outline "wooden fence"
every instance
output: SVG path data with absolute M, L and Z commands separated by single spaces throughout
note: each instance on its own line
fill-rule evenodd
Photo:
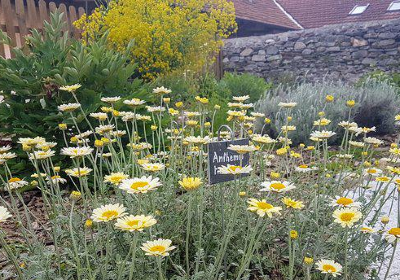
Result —
M 78 39 L 81 33 L 73 27 L 72 23 L 85 13 L 85 9 L 82 7 L 77 8 L 71 5 L 67 7 L 65 4 L 57 4 L 53 2 L 46 2 L 42 0 L 37 1 L 33 0 L 0 0 L 0 29 L 5 32 L 11 39 L 11 47 L 21 47 L 24 41 L 24 37 L 34 28 L 41 30 L 43 27 L 44 20 L 49 21 L 50 16 L 50 12 L 54 12 L 57 8 L 64 13 L 64 17 L 66 22 L 66 30 L 70 31 L 70 35 Z M 14 57 L 9 46 L 0 43 L 0 56 L 7 58 Z

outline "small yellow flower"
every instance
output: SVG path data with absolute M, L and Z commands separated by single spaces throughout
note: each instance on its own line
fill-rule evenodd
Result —
M 288 116 L 287 119 L 288 122 L 292 121 L 293 118 L 290 116 Z
M 271 171 L 270 176 L 271 179 L 279 179 L 281 177 L 280 173 Z
M 114 173 L 109 174 L 111 175 L 106 175 L 104 178 L 104 182 L 114 184 L 112 185 L 117 185 L 121 183 L 123 180 L 128 178 L 129 176 L 121 172 L 118 172 Z
M 390 219 L 388 216 L 384 216 L 381 218 L 381 222 L 384 224 L 385 224 L 389 223 Z
M 60 166 L 56 166 L 53 168 L 54 172 L 60 172 Z
M 202 181 L 201 178 L 195 177 L 185 177 L 180 181 L 178 182 L 181 187 L 188 191 L 196 190 L 197 189 L 202 185 Z
M 169 98 L 163 98 L 163 102 L 167 104 L 169 104 L 171 99 Z
M 214 108 L 216 110 L 220 110 L 221 106 L 219 105 L 215 105 Z
M 264 119 L 265 124 L 270 124 L 271 123 L 271 119 L 267 118 Z
M 385 176 L 379 176 L 381 177 L 376 177 L 376 179 L 375 180 L 379 182 L 389 182 L 390 180 L 390 178 Z
M 304 261 L 303 259 L 304 264 L 309 265 L 313 264 L 314 261 L 313 258 L 309 257 L 304 257 Z
M 291 239 L 297 239 L 298 237 L 298 232 L 296 230 L 292 230 L 291 229 L 290 234 Z
M 91 219 L 87 219 L 85 222 L 85 228 L 91 228 L 93 225 L 93 221 Z
M 247 209 L 252 212 L 254 212 L 261 217 L 263 217 L 266 215 L 271 218 L 273 215 L 273 213 L 280 215 L 280 211 L 283 209 L 280 207 L 275 207 L 271 204 L 267 203 L 265 199 L 261 200 L 258 200 L 254 198 L 252 198 L 248 200 L 249 207 Z
M 67 124 L 63 123 L 59 123 L 61 124 L 58 124 L 58 128 L 61 130 L 66 130 L 67 128 Z
M 338 223 L 343 227 L 351 227 L 358 221 L 362 218 L 362 213 L 356 208 L 341 208 L 343 209 L 338 209 L 334 211 L 332 216 L 335 218 L 334 222 Z
M 286 197 L 285 196 L 282 200 L 282 202 L 288 207 L 286 208 L 300 209 L 304 208 L 304 205 L 302 201 L 293 200 L 293 199 Z
M 151 129 L 152 131 L 156 131 L 158 128 L 159 127 L 155 125 L 151 125 Z
M 246 196 L 247 193 L 245 191 L 241 191 L 240 193 L 239 191 L 239 196 L 242 197 Z
M 333 277 L 335 277 L 341 274 L 342 268 L 342 266 L 338 263 L 334 262 L 336 261 L 323 259 L 316 263 L 317 267 L 318 271 L 319 270 L 324 274 L 332 274 Z
M 330 95 L 327 95 L 325 99 L 326 99 L 326 102 L 333 102 L 334 100 L 334 96 Z
M 279 149 L 276 151 L 276 154 L 280 156 L 287 154 L 288 150 L 288 149 L 284 147 Z
M 207 98 L 203 97 L 203 98 L 199 96 L 197 96 L 195 97 L 196 101 L 200 102 L 202 104 L 208 104 L 209 102 L 209 100 Z
M 181 108 L 183 106 L 183 102 L 179 101 L 181 102 L 176 102 L 175 105 L 176 108 Z
M 351 108 L 355 106 L 355 100 L 348 100 L 346 103 L 347 106 Z
M 70 195 L 70 199 L 76 201 L 78 201 L 81 197 L 82 196 L 81 192 L 77 191 L 72 191 Z
M 101 140 L 95 140 L 94 145 L 95 147 L 99 148 L 104 146 L 104 142 Z
M 154 241 L 149 241 L 143 244 L 141 248 L 145 253 L 145 255 L 152 256 L 161 257 L 169 256 L 169 252 L 177 247 L 171 245 L 172 241 L 168 239 L 159 239 Z
M 205 122 L 204 125 L 206 127 L 211 127 L 211 123 L 209 122 Z

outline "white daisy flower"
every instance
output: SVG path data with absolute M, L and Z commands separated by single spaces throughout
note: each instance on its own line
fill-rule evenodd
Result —
M 144 177 L 129 179 L 124 179 L 119 186 L 120 189 L 126 191 L 126 192 L 131 194 L 146 193 L 155 189 L 162 185 L 158 177 L 153 178 L 152 176 L 142 176 Z

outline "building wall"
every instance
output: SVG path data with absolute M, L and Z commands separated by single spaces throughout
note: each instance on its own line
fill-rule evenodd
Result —
M 315 81 L 323 79 L 339 79 L 354 82 L 364 74 L 378 69 L 388 72 L 400 71 L 400 18 L 396 20 L 328 26 L 320 28 L 260 36 L 226 39 L 223 51 L 223 65 L 225 71 L 248 72 L 268 79 L 283 80 L 298 78 L 309 81 Z

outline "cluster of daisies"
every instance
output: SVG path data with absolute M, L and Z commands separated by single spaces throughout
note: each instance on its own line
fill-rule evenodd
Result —
M 95 169 L 98 159 L 104 160 L 109 172 L 101 181 L 131 195 L 141 195 L 157 190 L 162 184 L 159 174 L 169 169 L 174 153 L 182 157 L 200 157 L 199 164 L 203 166 L 206 156 L 206 144 L 218 140 L 214 134 L 214 117 L 220 106 L 216 105 L 208 112 L 208 98 L 196 96 L 199 111 L 187 111 L 182 102 L 171 103 L 170 90 L 164 87 L 155 88 L 153 92 L 161 101 L 155 106 L 146 105 L 146 101 L 136 98 L 124 100 L 120 97 L 104 97 L 100 99 L 108 105 L 101 108 L 101 112 L 91 113 L 89 117 L 98 121 L 97 126 L 87 131 L 79 131 L 74 114 L 75 110 L 82 110 L 76 94 L 80 84 L 59 88 L 71 93 L 77 102 L 59 105 L 58 110 L 74 121 L 77 134 L 71 134 L 71 130 L 64 122 L 58 125 L 63 134 L 66 146 L 60 150 L 60 154 L 69 157 L 75 165 L 64 170 L 57 166 L 50 166 L 50 159 L 56 155 L 55 149 L 56 143 L 46 141 L 44 137 L 20 138 L 18 142 L 34 164 L 40 163 L 47 168 L 49 172 L 32 174 L 32 182 L 16 177 L 11 177 L 4 180 L 4 187 L 9 191 L 21 188 L 30 184 L 36 186 L 43 180 L 52 187 L 67 183 L 67 179 L 61 176 L 62 171 L 74 182 L 90 175 L 99 176 Z M 234 138 L 249 138 L 249 145 L 230 144 L 227 149 L 239 155 L 239 164 L 227 164 L 218 167 L 217 173 L 239 179 L 243 175 L 259 173 L 264 178 L 266 166 L 270 167 L 282 161 L 286 170 L 285 174 L 273 171 L 269 174 L 270 180 L 262 181 L 259 192 L 268 194 L 266 198 L 248 198 L 247 209 L 262 218 L 280 215 L 285 209 L 289 211 L 299 211 L 307 207 L 307 203 L 287 195 L 295 189 L 297 184 L 280 178 L 295 171 L 296 176 L 324 176 L 328 178 L 333 175 L 327 172 L 326 166 L 316 159 L 317 152 L 328 149 L 328 139 L 335 137 L 336 133 L 327 129 L 331 122 L 322 111 L 313 123 L 315 130 L 309 135 L 313 145 L 300 144 L 298 149 L 293 149 L 290 134 L 296 131 L 296 127 L 290 124 L 292 120 L 290 111 L 298 105 L 293 102 L 282 102 L 277 104 L 286 115 L 286 123 L 281 128 L 280 134 L 275 139 L 265 134 L 254 134 L 257 121 L 261 119 L 265 126 L 272 122 L 262 113 L 249 111 L 255 106 L 248 102 L 249 96 L 233 97 L 233 102 L 228 103 L 229 109 L 227 119 L 233 129 L 221 132 L 219 136 L 226 140 Z M 356 149 L 362 149 L 362 171 L 346 175 L 353 180 L 358 178 L 379 184 L 395 183 L 400 187 L 400 168 L 395 165 L 400 163 L 400 149 L 396 144 L 392 144 L 388 157 L 381 160 L 385 162 L 386 170 L 381 170 L 369 161 L 373 149 L 383 144 L 381 140 L 367 135 L 376 128 L 360 127 L 349 119 L 338 124 L 344 131 L 344 140 L 336 157 L 338 164 L 348 163 L 354 156 L 352 152 Z M 142 232 L 156 224 L 157 220 L 151 215 L 131 215 L 123 204 L 117 203 L 103 205 L 93 210 L 89 222 L 104 223 L 113 223 L 116 229 L 133 233 Z M 362 204 L 348 196 L 329 197 L 332 210 L 332 221 L 346 229 L 358 227 L 362 233 L 373 234 L 378 232 L 368 224 L 367 219 L 361 210 Z M 143 243 L 142 248 L 146 255 L 165 257 L 175 248 L 170 239 L 158 239 Z M 323 258 L 315 263 L 318 270 L 335 277 L 342 274 L 342 266 L 333 260 Z M 187 191 L 193 191 L 204 185 L 203 178 L 183 176 L 175 183 Z M 0 147 L 0 166 L 17 157 L 11 150 L 11 146 Z M 391 243 L 396 242 L 400 237 L 400 228 L 394 227 L 384 231 L 384 238 Z M 12 216 L 5 207 L 0 206 L 0 222 L 4 222 Z M 119 111 L 115 109 L 115 104 L 121 101 L 133 111 Z M 83 189 L 79 189 L 71 193 L 71 198 L 75 201 L 80 199 Z M 163 128 L 164 114 L 168 114 L 172 124 L 167 128 Z M 131 159 L 133 168 L 115 168 L 124 164 Z M 290 237 L 295 240 L 298 235 L 296 229 L 290 228 Z M 122 136 L 128 136 L 129 143 L 124 147 L 121 140 Z M 355 101 L 350 100 L 346 103 L 350 110 L 355 106 Z M 314 263 L 310 257 L 305 257 L 304 264 L 309 265 Z M 309 152 L 310 164 L 304 161 L 304 155 Z M 328 95 L 325 101 L 333 103 L 334 97 Z M 147 135 L 146 124 L 150 126 L 151 136 Z M 249 155 L 252 155 L 250 162 L 242 160 Z M 89 162 L 93 163 L 92 168 L 84 165 Z M 283 203 L 279 207 L 271 201 Z M 246 196 L 246 192 L 240 192 L 239 196 Z M 143 133 L 139 133 L 139 127 L 143 127 Z M 117 125 L 123 123 L 124 130 Z M 185 169 L 184 162 L 179 162 Z M 129 159 L 124 158 L 129 154 Z

